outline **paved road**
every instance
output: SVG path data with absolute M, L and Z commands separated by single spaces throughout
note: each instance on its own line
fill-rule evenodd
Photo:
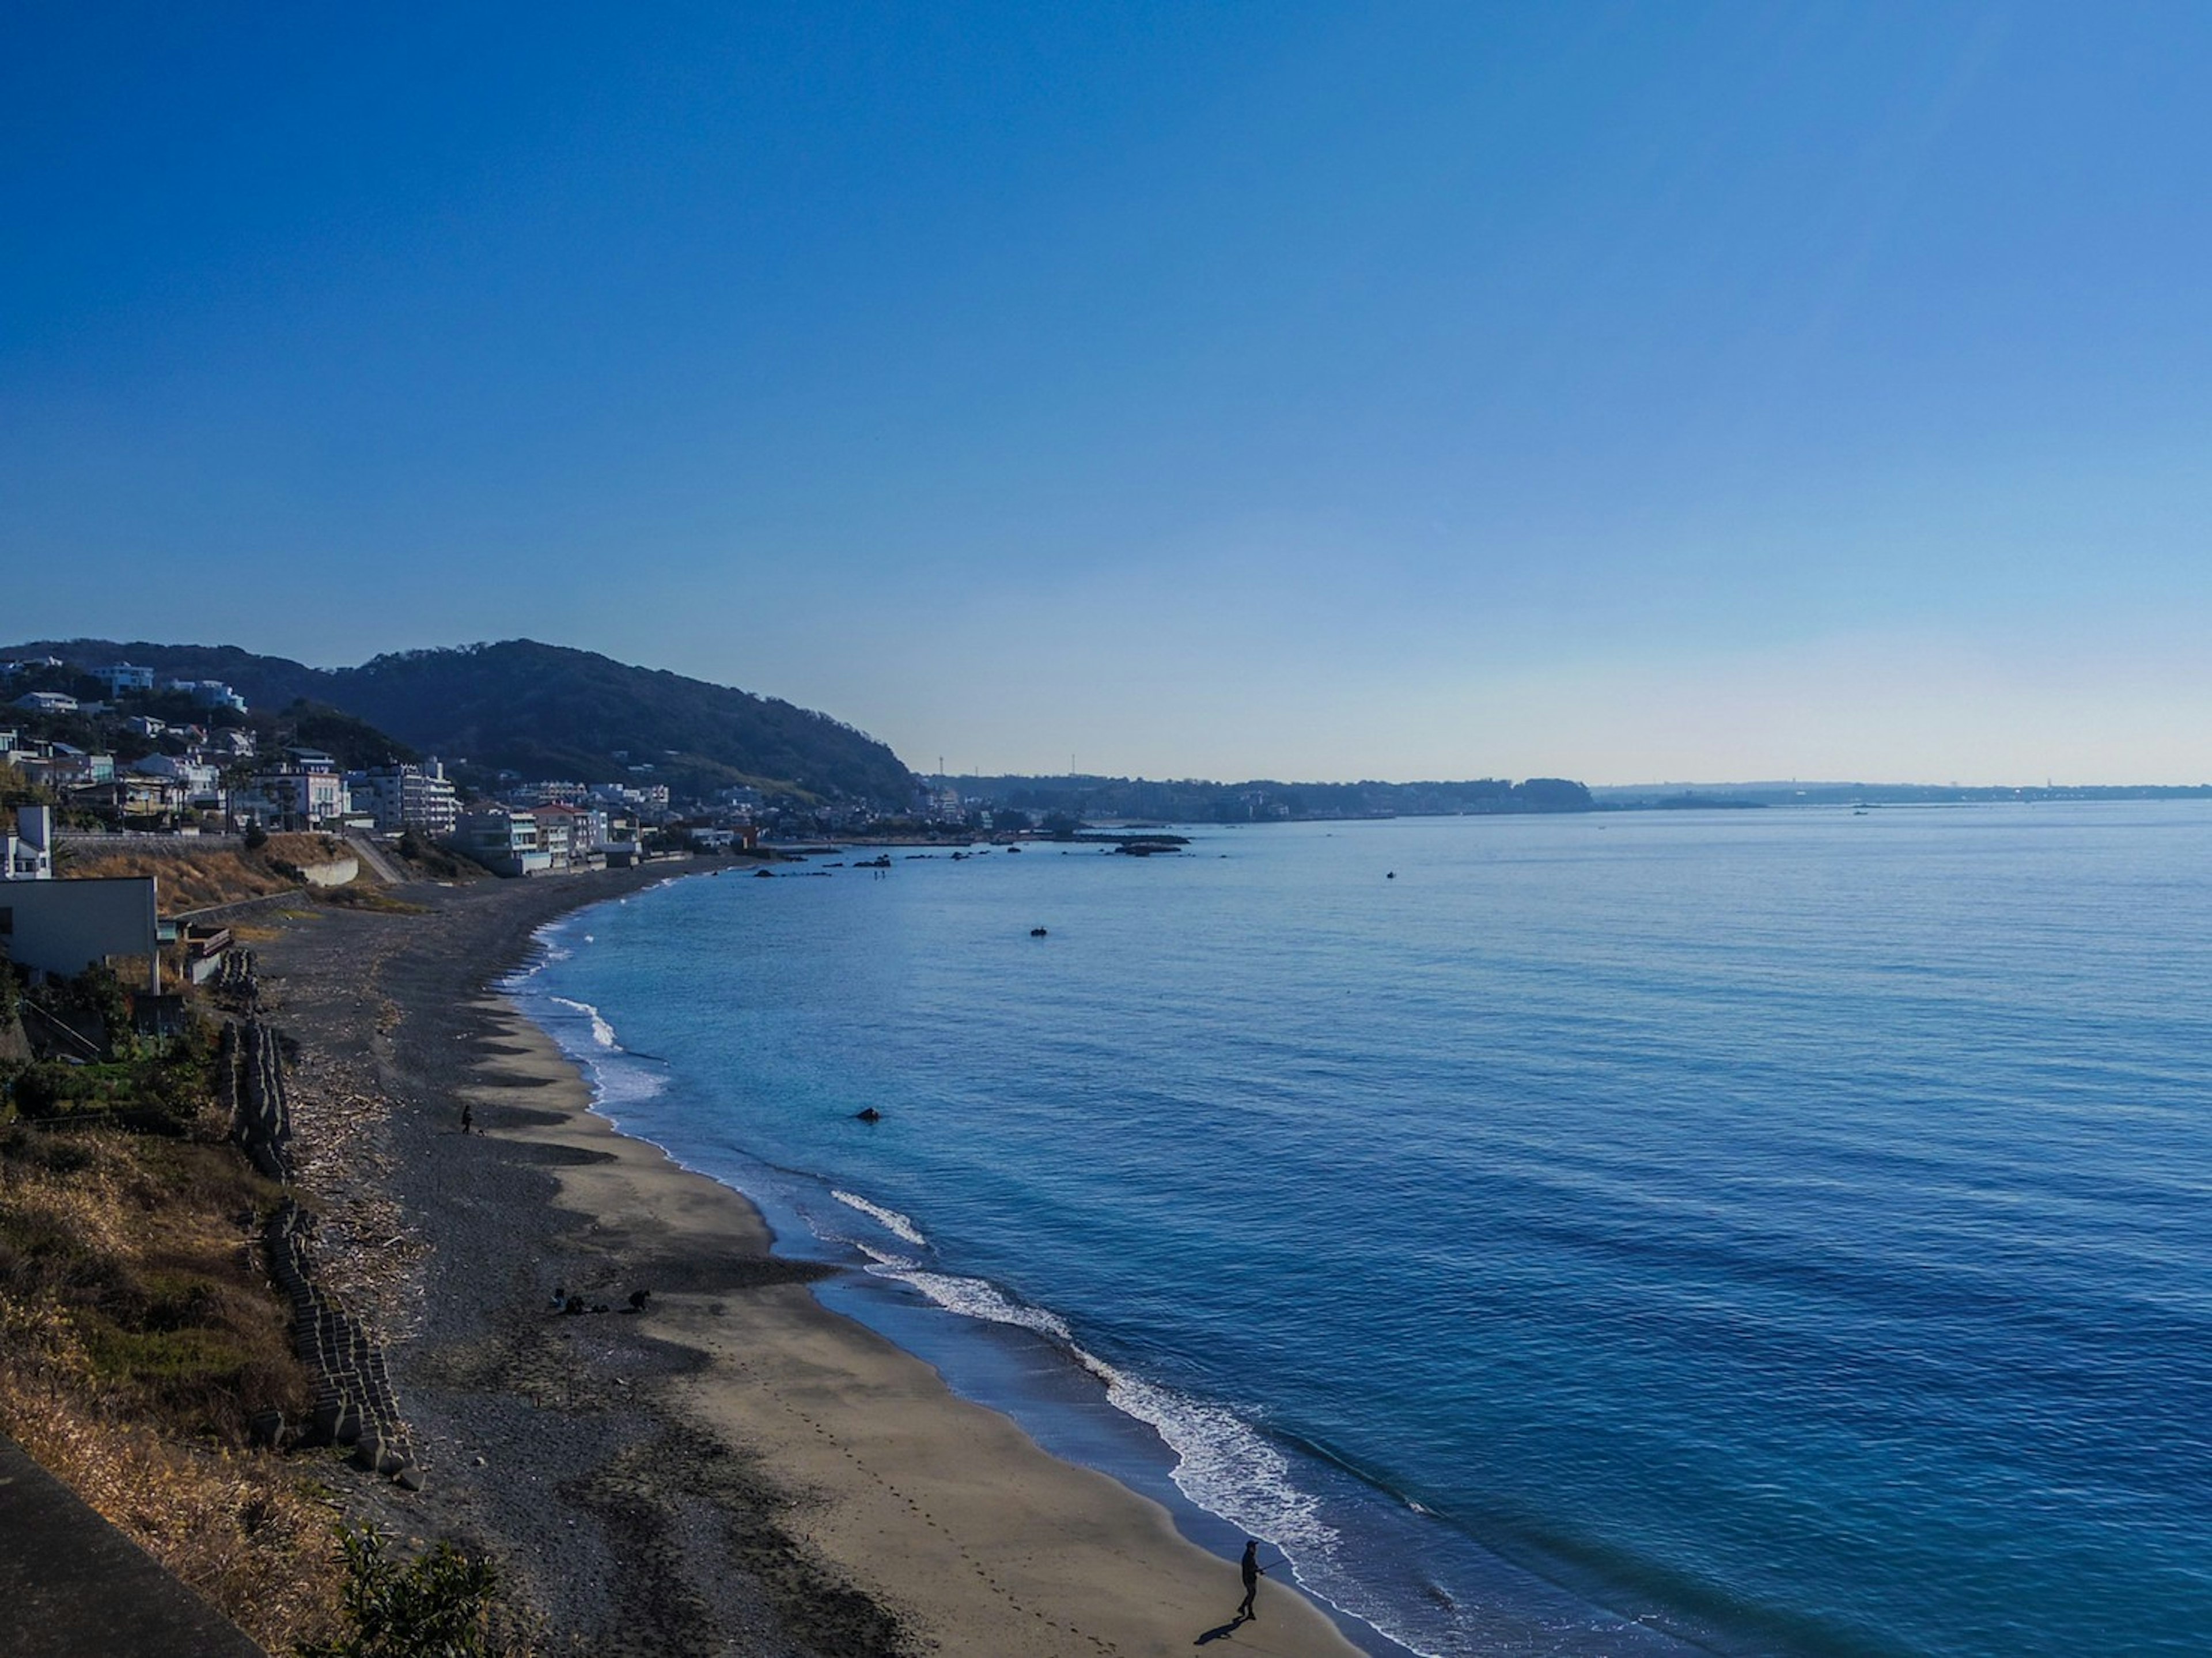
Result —
M 10 1439 L 0 1436 L 0 1649 L 15 1658 L 266 1658 L 262 1649 L 198 1599 L 124 1535 L 36 1464 Z

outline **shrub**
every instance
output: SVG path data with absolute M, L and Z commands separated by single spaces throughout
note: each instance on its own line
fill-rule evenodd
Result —
M 404 1564 L 386 1558 L 385 1535 L 373 1525 L 340 1527 L 340 1540 L 349 1576 L 341 1599 L 348 1631 L 335 1641 L 304 1643 L 298 1649 L 301 1658 L 493 1658 L 489 1619 L 497 1576 L 489 1560 L 467 1556 L 442 1541 L 414 1562 Z

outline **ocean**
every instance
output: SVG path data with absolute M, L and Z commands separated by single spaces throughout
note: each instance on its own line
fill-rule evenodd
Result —
M 823 1298 L 918 1351 L 1048 1445 L 1170 1502 L 1189 1535 L 1227 1554 L 1246 1532 L 1286 1552 L 1301 1584 L 1378 1655 L 2196 1655 L 2212 1634 L 2212 809 L 2180 802 L 1587 815 L 1194 829 L 1186 853 L 1147 859 L 1048 846 L 853 867 L 688 877 L 561 921 L 510 990 L 588 1069 L 610 1116 L 759 1202 L 787 1252 L 851 1264 Z

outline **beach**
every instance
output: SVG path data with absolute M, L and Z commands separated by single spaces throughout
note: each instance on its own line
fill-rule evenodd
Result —
M 1048 1456 L 1000 1414 L 956 1397 L 927 1364 L 817 1302 L 810 1284 L 833 1269 L 773 1256 L 767 1227 L 746 1199 L 593 1115 L 587 1084 L 550 1040 L 491 986 L 528 956 L 533 931 L 564 912 L 667 878 L 665 869 L 400 890 L 421 914 L 317 907 L 258 944 L 270 1020 L 293 1042 L 298 1130 L 334 1273 L 380 1330 L 427 1486 L 419 1495 L 368 1481 L 364 1498 L 404 1535 L 452 1537 L 499 1560 L 513 1600 L 534 1611 L 545 1649 L 612 1654 L 1164 1654 L 1211 1641 L 1247 1655 L 1353 1653 L 1333 1622 L 1285 1584 L 1262 1584 L 1257 1619 L 1228 1628 L 1241 1593 L 1236 1567 L 1182 1539 L 1165 1509 L 1103 1475 Z M 556 1313 L 556 1288 L 605 1312 Z

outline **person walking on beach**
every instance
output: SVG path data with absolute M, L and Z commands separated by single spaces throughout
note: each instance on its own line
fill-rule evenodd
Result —
M 1262 1572 L 1256 1561 L 1257 1540 L 1248 1540 L 1240 1564 L 1244 1594 L 1237 1616 L 1241 1619 L 1255 1619 L 1255 1600 L 1258 1579 Z
M 460 1131 L 465 1136 L 472 1131 L 472 1106 L 465 1101 L 461 1108 L 459 1122 Z

